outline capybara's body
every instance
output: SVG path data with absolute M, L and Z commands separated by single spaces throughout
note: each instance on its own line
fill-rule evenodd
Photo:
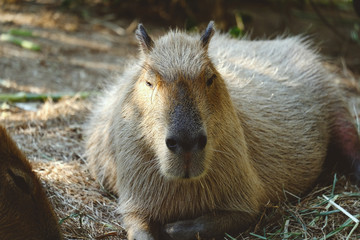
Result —
M 297 195 L 309 189 L 321 173 L 330 145 L 336 148 L 356 177 L 360 176 L 359 141 L 350 114 L 332 75 L 324 69 L 318 57 L 300 37 L 294 37 L 260 41 L 251 41 L 234 39 L 215 33 L 211 23 L 202 36 L 173 31 L 153 42 L 140 24 L 137 34 L 142 51 L 141 57 L 113 84 L 99 101 L 92 114 L 87 129 L 87 152 L 90 169 L 106 187 L 117 193 L 119 197 L 119 205 L 130 239 L 156 239 L 152 225 L 161 225 L 160 239 L 194 239 L 197 233 L 202 237 L 216 237 L 228 232 L 240 231 L 253 222 L 267 201 L 278 201 L 284 199 L 286 191 Z
M 48 200 L 39 180 L 31 168 L 30 164 L 11 138 L 7 133 L 4 127 L 0 126 L 0 239 L 7 240 L 59 240 L 63 239 L 58 224 L 57 219 Z

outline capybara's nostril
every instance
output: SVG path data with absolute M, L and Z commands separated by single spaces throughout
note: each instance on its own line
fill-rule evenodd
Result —
M 205 147 L 207 143 L 207 136 L 205 134 L 201 134 L 198 138 L 198 143 L 197 143 L 198 145 L 197 146 L 198 150 L 203 150 Z
M 167 137 L 165 141 L 166 143 L 167 148 L 171 151 L 179 153 L 186 152 L 195 152 L 204 149 L 207 143 L 207 135 L 202 132 L 195 136 L 191 136 L 188 134 L 172 135 Z
M 166 146 L 167 146 L 169 150 L 173 151 L 177 151 L 176 150 L 178 146 L 178 144 L 175 138 L 169 137 L 170 138 L 166 138 Z

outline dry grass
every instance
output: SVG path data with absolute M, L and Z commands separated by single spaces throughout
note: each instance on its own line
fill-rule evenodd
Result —
M 333 185 L 315 187 L 311 192 L 302 198 L 297 198 L 297 200 L 291 203 L 284 203 L 280 205 L 273 206 L 268 206 L 264 212 L 258 224 L 254 229 L 250 229 L 247 233 L 241 235 L 238 239 L 360 239 L 360 227 L 353 228 L 357 224 L 347 216 L 340 210 L 329 203 L 326 199 L 327 197 L 332 199 L 354 217 L 360 220 L 360 192 L 358 187 L 350 183 L 345 177 L 341 177 L 338 181 L 335 177 Z M 355 231 L 349 235 L 352 229 Z
M 61 224 L 64 234 L 67 239 L 118 239 L 122 236 L 124 237 L 120 223 L 120 217 L 116 212 L 116 200 L 107 193 L 101 190 L 101 188 L 89 175 L 84 165 L 76 161 L 69 162 L 43 162 L 34 164 L 37 173 L 41 176 L 44 181 L 52 202 L 60 219 Z M 116 236 L 113 238 L 104 236 Z
M 90 106 L 89 101 L 71 98 L 55 103 L 49 101 L 39 106 L 38 110 L 33 112 L 23 110 L 14 105 L 3 107 L 0 116 L 0 123 L 5 125 L 32 163 L 34 169 L 43 181 L 49 197 L 61 222 L 62 230 L 66 239 L 126 239 L 125 233 L 121 227 L 120 215 L 116 211 L 116 198 L 107 192 L 89 175 L 85 164 L 82 134 L 82 125 L 86 119 L 87 110 Z M 339 180 L 327 186 L 318 186 L 310 193 L 294 202 L 277 205 L 267 206 L 257 225 L 240 235 L 236 239 L 347 239 L 355 223 L 347 216 L 337 208 L 329 204 L 323 195 L 331 198 L 356 218 L 360 220 L 360 190 L 342 176 Z M 360 239 L 360 227 L 358 227 L 348 239 Z M 229 236 L 227 239 L 235 239 Z
M 82 136 L 81 129 L 87 112 L 88 102 L 73 98 L 54 103 L 49 100 L 34 112 L 24 111 L 14 105 L 1 109 L 0 123 L 6 126 L 20 147 L 26 154 L 31 162 L 35 171 L 40 177 L 44 184 L 50 199 L 60 220 L 63 233 L 66 239 L 125 239 L 125 235 L 120 225 L 120 216 L 116 211 L 116 199 L 102 188 L 90 175 L 85 166 L 83 157 Z

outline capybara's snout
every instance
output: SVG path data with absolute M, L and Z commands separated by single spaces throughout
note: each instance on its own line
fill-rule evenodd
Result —
M 197 177 L 203 174 L 205 170 L 206 147 L 208 142 L 208 138 L 204 124 L 200 116 L 200 113 L 195 102 L 189 102 L 185 103 L 176 104 L 170 112 L 170 120 L 168 125 L 164 143 L 168 152 L 167 156 L 163 162 L 165 166 L 165 175 L 177 178 L 192 178 Z
M 196 108 L 193 104 L 180 104 L 176 106 L 170 115 L 170 123 L 168 128 L 168 132 L 166 136 L 165 141 L 167 148 L 172 152 L 176 154 L 195 153 L 202 151 L 206 147 L 207 141 L 207 135 L 200 117 L 200 115 Z
M 192 133 L 187 131 L 182 131 L 177 134 L 172 133 L 168 134 L 165 141 L 166 143 L 167 148 L 171 151 L 179 154 L 189 152 L 195 152 L 200 151 L 204 149 L 207 143 L 207 136 L 204 130 L 200 130 L 202 131 L 196 133 Z

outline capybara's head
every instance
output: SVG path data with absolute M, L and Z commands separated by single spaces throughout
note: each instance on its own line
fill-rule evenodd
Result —
M 200 177 L 205 174 L 214 150 L 214 142 L 216 138 L 216 122 L 223 113 L 222 111 L 227 93 L 224 81 L 214 67 L 207 53 L 210 40 L 214 33 L 213 21 L 211 22 L 201 37 L 188 35 L 177 31 L 173 31 L 154 42 L 149 36 L 141 24 L 136 31 L 136 35 L 140 43 L 140 48 L 145 59 L 140 76 L 134 87 L 134 99 L 141 110 L 142 123 L 144 131 L 159 162 L 161 173 L 171 179 L 191 179 Z
M 58 240 L 62 239 L 57 220 L 55 215 L 38 178 L 32 170 L 30 164 L 3 127 L 0 125 L 0 239 L 10 239 L 14 240 L 21 239 L 35 239 L 40 240 L 51 239 Z

